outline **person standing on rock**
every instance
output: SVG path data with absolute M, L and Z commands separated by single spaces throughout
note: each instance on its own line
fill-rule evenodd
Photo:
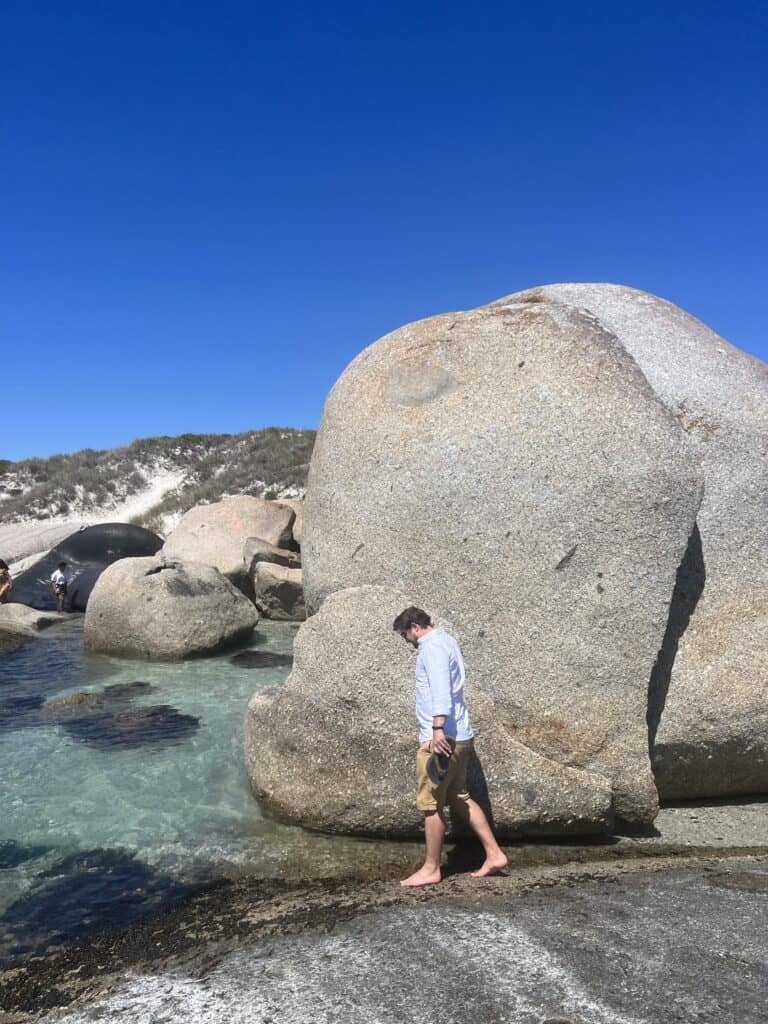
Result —
M 57 612 L 63 613 L 65 600 L 69 585 L 72 581 L 74 577 L 67 569 L 67 563 L 63 561 L 58 564 L 56 571 L 51 574 L 50 579 L 53 591 L 57 604 Z
M 426 851 L 423 867 L 399 883 L 406 888 L 440 883 L 441 879 L 441 858 L 445 827 L 444 810 L 446 803 L 450 806 L 453 821 L 470 826 L 485 849 L 485 861 L 471 876 L 481 877 L 501 871 L 507 864 L 507 858 L 497 843 L 484 812 L 467 792 L 467 766 L 473 747 L 473 734 L 463 692 L 465 673 L 462 655 L 456 640 L 439 627 L 434 627 L 431 617 L 423 610 L 413 606 L 405 609 L 394 620 L 393 629 L 419 650 L 416 668 L 416 710 L 420 731 L 416 758 L 417 778 L 416 806 L 424 815 Z

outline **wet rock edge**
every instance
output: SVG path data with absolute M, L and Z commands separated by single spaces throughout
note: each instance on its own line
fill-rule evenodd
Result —
M 188 898 L 160 915 L 149 917 L 119 931 L 99 933 L 76 947 L 26 959 L 0 971 L 0 1024 L 26 1024 L 54 1011 L 93 1001 L 118 988 L 128 970 L 147 972 L 183 967 L 188 974 L 203 975 L 239 946 L 267 937 L 298 934 L 311 929 L 332 931 L 338 923 L 375 910 L 403 904 L 428 903 L 436 899 L 464 906 L 488 906 L 543 889 L 566 888 L 642 872 L 656 872 L 692 866 L 715 874 L 726 862 L 733 867 L 768 866 L 768 846 L 720 848 L 667 845 L 648 849 L 579 849 L 564 863 L 529 866 L 512 871 L 506 876 L 475 881 L 465 874 L 447 872 L 441 887 L 402 891 L 396 883 L 398 873 L 376 881 L 355 878 L 309 880 L 302 882 L 258 879 L 222 880 L 201 887 Z

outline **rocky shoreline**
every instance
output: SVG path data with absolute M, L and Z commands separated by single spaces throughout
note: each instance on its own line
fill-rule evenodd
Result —
M 508 875 L 476 881 L 467 874 L 475 851 L 459 848 L 449 857 L 442 886 L 405 892 L 395 882 L 416 858 L 412 844 L 362 844 L 359 870 L 338 878 L 313 879 L 287 876 L 282 879 L 246 878 L 203 886 L 169 910 L 117 932 L 102 933 L 77 946 L 22 960 L 0 971 L 0 1024 L 19 1024 L 49 1015 L 66 1020 L 124 1019 L 119 1009 L 137 978 L 166 979 L 186 979 L 203 990 L 233 957 L 271 958 L 269 950 L 287 936 L 302 937 L 295 945 L 298 956 L 303 943 L 321 943 L 344 927 L 366 931 L 377 915 L 388 915 L 389 954 L 395 957 L 405 934 L 428 924 L 435 913 L 482 914 L 484 920 L 518 912 L 535 896 L 551 911 L 572 901 L 574 892 L 586 894 L 587 906 L 603 906 L 587 895 L 608 884 L 619 883 L 612 891 L 622 905 L 667 885 L 707 885 L 716 877 L 724 893 L 736 893 L 755 910 L 749 918 L 740 910 L 742 927 L 764 961 L 768 947 L 768 801 L 673 806 L 662 810 L 654 835 L 612 836 L 606 841 L 529 843 L 509 846 L 510 868 Z M 264 1010 L 266 995 L 262 989 L 230 991 L 220 979 L 214 1003 L 231 1020 L 266 1020 L 268 1015 L 239 1016 L 249 998 Z M 673 918 L 658 921 L 669 941 L 684 937 L 692 923 Z M 563 940 L 578 947 L 585 923 L 574 917 Z M 209 1010 L 188 1013 L 179 1005 L 175 1012 L 189 1021 L 220 1019 Z M 278 977 L 269 996 L 276 1010 L 291 994 L 281 990 Z M 720 904 L 710 928 L 716 933 L 732 910 Z M 578 1017 L 584 1021 L 630 1020 L 602 1012 Z M 294 943 L 281 944 L 278 964 L 291 959 Z M 715 978 L 709 985 L 701 978 L 703 997 L 718 996 Z M 758 1021 L 758 1016 L 729 1017 L 723 1004 L 718 1020 Z M 310 1020 L 295 1008 L 279 1020 Z M 768 997 L 768 979 L 763 974 L 754 982 Z M 672 1016 L 674 1020 L 710 1020 L 709 1016 Z M 694 899 L 685 913 L 698 914 Z M 640 1013 L 632 1021 L 656 1020 Z M 131 1011 L 135 1020 L 139 1003 Z

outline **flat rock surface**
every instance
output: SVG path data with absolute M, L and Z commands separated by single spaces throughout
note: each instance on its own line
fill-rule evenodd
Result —
M 329 920 L 294 937 L 265 937 L 208 962 L 193 959 L 172 969 L 138 971 L 108 998 L 58 1018 L 68 1024 L 107 1019 L 111 1022 L 176 1021 L 232 1024 L 273 1021 L 302 1024 L 345 1020 L 431 1022 L 515 1022 L 521 1024 L 656 1024 L 661 1021 L 763 1022 L 768 987 L 768 859 L 691 865 L 675 869 L 587 879 L 579 886 L 565 885 L 504 894 L 479 883 L 472 894 L 465 890 L 438 901 L 415 895 L 397 905 L 337 922 Z
M 64 620 L 68 616 L 54 612 L 41 611 L 22 604 L 11 603 L 0 605 L 0 630 L 9 633 L 19 633 L 25 635 L 33 635 L 40 631 Z
M 768 801 L 670 807 L 661 810 L 655 836 L 614 838 L 601 844 L 533 843 L 507 846 L 511 864 L 508 876 L 474 881 L 467 873 L 468 863 L 450 857 L 443 885 L 429 889 L 402 891 L 395 881 L 419 849 L 410 844 L 360 843 L 360 877 L 310 880 L 305 864 L 294 880 L 247 879 L 209 886 L 166 913 L 119 932 L 102 935 L 74 949 L 35 958 L 0 972 L 0 1023 L 29 1021 L 50 1010 L 47 1020 L 75 1024 L 90 1022 L 255 1022 L 435 1021 L 429 991 L 438 993 L 441 1022 L 536 1024 L 657 1024 L 669 1021 L 762 1024 L 768 988 Z

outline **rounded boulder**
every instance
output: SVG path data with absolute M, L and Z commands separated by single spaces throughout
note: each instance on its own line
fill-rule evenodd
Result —
M 85 616 L 85 644 L 88 649 L 122 656 L 173 660 L 214 653 L 238 642 L 248 640 L 258 620 L 258 614 L 253 604 L 214 567 L 168 560 L 158 557 L 124 559 L 115 563 L 103 572 L 94 586 Z
M 249 568 L 245 563 L 245 544 L 250 537 L 257 537 L 278 548 L 290 548 L 294 546 L 291 529 L 295 518 L 295 511 L 285 504 L 240 494 L 212 504 L 196 506 L 185 513 L 177 527 L 167 538 L 161 552 L 164 557 L 214 566 L 246 594 L 252 596 Z
M 595 315 L 564 303 L 523 303 L 449 314 L 410 324 L 374 343 L 350 364 L 327 399 L 310 466 L 302 544 L 304 593 L 310 615 L 335 592 L 363 585 L 388 585 L 415 595 L 422 608 L 444 614 L 460 634 L 473 685 L 491 701 L 505 733 L 541 759 L 610 779 L 617 814 L 628 821 L 649 825 L 657 813 L 658 801 L 649 758 L 646 716 L 649 679 L 664 635 L 676 573 L 693 526 L 702 494 L 702 473 L 686 432 L 654 392 L 633 357 Z

